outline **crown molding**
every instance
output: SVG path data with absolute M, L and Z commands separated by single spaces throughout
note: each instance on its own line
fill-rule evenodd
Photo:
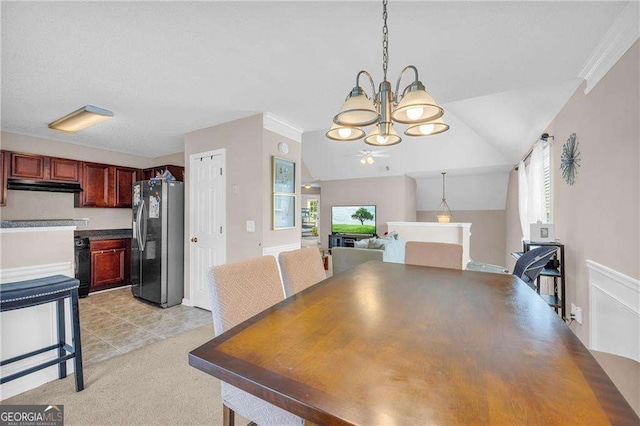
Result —
M 640 36 L 640 28 L 638 24 L 639 18 L 639 2 L 631 1 L 623 10 L 593 51 L 584 65 L 578 76 L 588 82 L 585 89 L 585 94 L 588 94 L 618 61 Z
M 263 113 L 263 128 L 290 139 L 302 144 L 302 136 L 304 129 L 286 120 L 267 112 Z

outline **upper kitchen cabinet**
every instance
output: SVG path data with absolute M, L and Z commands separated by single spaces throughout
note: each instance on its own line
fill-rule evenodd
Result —
M 10 165 L 9 178 L 37 180 L 45 180 L 45 157 L 43 156 L 10 152 Z
M 83 191 L 75 196 L 75 207 L 111 207 L 110 202 L 109 190 L 111 181 L 110 176 L 112 170 L 112 166 L 102 164 L 82 162 L 81 164 L 80 183 Z
M 136 169 L 115 166 L 114 169 L 114 185 L 115 183 L 113 206 L 116 207 L 120 207 L 124 208 L 132 206 L 132 185 L 137 179 L 138 170 Z
M 137 179 L 139 170 L 132 168 L 102 164 L 82 162 L 81 164 L 80 181 L 83 191 L 75 196 L 75 207 L 105 207 L 128 208 L 132 207 L 132 185 Z
M 180 181 L 184 181 L 184 167 L 172 165 L 166 165 L 162 166 L 158 166 L 151 168 L 143 170 L 143 179 L 148 180 L 155 177 L 159 174 L 163 173 L 165 169 L 168 169 L 170 173 L 174 176 L 176 180 Z
M 50 180 L 54 181 L 71 182 L 79 182 L 80 169 L 78 161 L 74 160 L 59 158 L 52 158 L 49 159 L 50 171 Z
M 6 204 L 7 186 L 7 179 L 8 169 L 7 165 L 8 157 L 7 153 L 4 151 L 0 151 L 0 206 L 4 206 Z

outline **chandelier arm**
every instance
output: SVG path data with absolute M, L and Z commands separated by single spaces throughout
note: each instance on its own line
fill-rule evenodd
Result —
M 367 71 L 363 70 L 361 70 L 357 75 L 356 82 L 356 86 L 359 86 L 359 82 L 360 76 L 364 74 L 365 75 L 367 76 L 371 84 L 372 88 L 372 98 L 374 101 L 376 97 L 376 93 L 374 81 L 371 75 Z
M 400 96 L 399 89 L 401 80 L 404 74 L 407 70 L 411 69 L 414 71 L 415 75 L 415 80 L 417 83 L 418 79 L 418 71 L 416 67 L 412 65 L 408 65 L 403 69 L 398 78 L 394 95 L 394 103 L 396 103 L 397 104 L 400 100 Z M 403 97 L 404 95 L 404 91 L 403 91 Z

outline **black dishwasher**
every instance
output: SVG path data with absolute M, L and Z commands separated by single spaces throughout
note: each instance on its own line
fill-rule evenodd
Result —
M 79 288 L 79 297 L 86 297 L 89 293 L 91 277 L 91 267 L 90 244 L 89 238 L 76 237 L 74 238 L 75 260 L 75 278 L 80 281 Z

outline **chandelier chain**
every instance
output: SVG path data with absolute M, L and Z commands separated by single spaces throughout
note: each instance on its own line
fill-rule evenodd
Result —
M 388 80 L 387 79 L 388 57 L 388 38 L 387 15 L 387 0 L 383 0 L 383 59 L 383 67 L 384 81 Z

